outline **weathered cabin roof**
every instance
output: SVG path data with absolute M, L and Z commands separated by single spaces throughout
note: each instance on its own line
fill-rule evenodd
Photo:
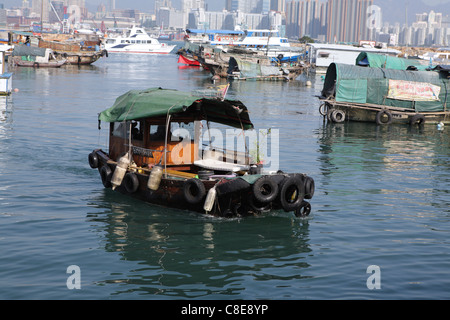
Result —
M 199 115 L 204 119 L 238 128 L 251 129 L 253 125 L 249 118 L 248 110 L 242 102 L 235 100 L 223 100 L 207 98 L 200 96 L 194 96 L 190 93 L 171 89 L 154 88 L 150 88 L 145 90 L 132 90 L 118 97 L 112 107 L 100 113 L 98 119 L 107 122 L 119 122 L 124 121 L 158 117 L 176 114 Z

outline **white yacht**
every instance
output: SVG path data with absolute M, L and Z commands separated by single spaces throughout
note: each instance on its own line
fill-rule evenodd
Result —
M 174 49 L 175 45 L 168 45 L 168 44 L 159 42 L 156 38 L 153 38 L 148 35 L 143 28 L 135 27 L 127 30 L 126 34 L 116 37 L 106 38 L 105 45 L 105 49 L 110 53 L 139 53 L 162 54 L 168 54 Z

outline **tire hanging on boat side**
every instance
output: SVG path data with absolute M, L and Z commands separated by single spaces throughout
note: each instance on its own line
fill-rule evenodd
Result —
M 283 209 L 287 212 L 294 211 L 301 207 L 304 197 L 305 192 L 305 188 L 304 183 L 302 177 L 298 175 L 294 175 L 289 177 L 283 181 L 280 191 L 280 202 Z
M 345 121 L 345 112 L 341 110 L 336 109 L 334 110 L 333 110 L 330 116 L 331 120 L 336 123 L 340 123 Z
M 411 117 L 410 121 L 410 125 L 413 125 L 418 124 L 419 126 L 425 124 L 425 116 L 421 114 L 415 114 L 415 115 Z
M 130 172 L 125 175 L 123 183 L 128 193 L 135 193 L 137 190 L 139 186 L 139 181 L 137 176 L 134 172 Z
M 105 188 L 109 188 L 112 186 L 111 181 L 112 175 L 112 171 L 108 165 L 104 165 L 100 170 L 100 174 L 102 181 L 103 184 Z
M 186 181 L 183 186 L 183 193 L 185 198 L 188 203 L 193 204 L 197 204 L 201 201 L 203 200 L 206 195 L 206 192 L 204 184 L 198 179 L 193 178 Z
M 253 194 L 255 198 L 259 201 L 263 203 L 268 203 L 273 201 L 277 197 L 279 188 L 277 182 L 269 176 L 263 176 L 254 182 L 252 188 Z
M 385 110 L 382 110 L 378 112 L 376 116 L 376 123 L 379 125 L 383 125 L 390 124 L 392 121 L 392 115 L 389 111 Z M 385 121 L 383 121 L 383 117 L 386 116 L 387 118 L 387 120 Z
M 98 166 L 99 162 L 97 153 L 95 152 L 93 152 L 89 154 L 88 159 L 90 167 L 94 169 L 99 167 Z
M 304 198 L 307 199 L 312 199 L 313 196 L 315 191 L 315 184 L 314 179 L 308 176 L 305 176 L 304 179 L 305 190 L 305 194 Z

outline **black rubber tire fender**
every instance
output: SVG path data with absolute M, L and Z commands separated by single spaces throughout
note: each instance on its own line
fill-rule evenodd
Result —
M 279 190 L 278 184 L 272 177 L 268 176 L 263 176 L 254 182 L 252 188 L 253 194 L 256 200 L 263 203 L 268 203 L 273 201 L 277 197 Z
M 392 114 L 387 110 L 382 110 L 378 112 L 376 116 L 376 123 L 379 125 L 383 125 L 390 124 L 392 121 Z M 382 120 L 384 115 L 388 116 L 387 117 L 387 120 L 385 121 Z
M 103 184 L 105 188 L 109 188 L 112 186 L 111 181 L 112 175 L 112 171 L 108 165 L 103 165 L 100 170 L 100 174 L 102 181 Z
M 304 197 L 305 192 L 305 188 L 304 183 L 302 177 L 298 175 L 287 177 L 282 184 L 280 191 L 280 203 L 283 209 L 287 212 L 294 211 L 301 207 Z
M 315 191 L 315 183 L 313 178 L 308 176 L 305 176 L 304 179 L 305 190 L 305 194 L 304 198 L 307 199 L 312 199 L 313 196 Z
M 330 117 L 331 120 L 336 123 L 340 123 L 345 121 L 345 112 L 341 110 L 337 109 L 336 109 L 332 111 Z
M 416 124 L 421 125 L 425 124 L 425 116 L 421 114 L 416 114 L 410 118 L 410 125 L 414 125 Z
M 271 207 L 271 203 L 263 203 L 258 200 L 251 194 L 250 194 L 248 198 L 248 204 L 252 210 L 259 214 L 261 212 L 270 210 Z
M 139 180 L 137 176 L 134 172 L 130 172 L 125 175 L 123 183 L 128 193 L 134 193 L 138 190 L 139 184 Z
M 309 202 L 303 201 L 301 207 L 296 210 L 295 211 L 295 215 L 298 217 L 305 217 L 309 216 L 309 215 L 311 211 L 311 205 Z
M 199 179 L 194 178 L 186 180 L 183 186 L 183 193 L 185 198 L 188 203 L 193 204 L 198 204 L 206 196 L 206 192 L 204 184 Z
M 239 178 L 234 178 L 236 179 L 227 180 L 216 185 L 216 190 L 218 195 L 222 195 L 243 190 L 251 187 L 250 183 L 249 183 L 243 179 Z
M 96 169 L 94 168 L 98 168 L 99 160 L 98 161 L 98 156 L 96 152 L 91 152 L 88 157 L 89 164 L 91 168 Z
M 319 112 L 322 116 L 326 116 L 328 111 L 328 105 L 326 103 L 322 103 L 319 107 Z

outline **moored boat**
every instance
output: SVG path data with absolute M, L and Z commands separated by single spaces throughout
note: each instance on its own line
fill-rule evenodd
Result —
M 319 98 L 322 102 L 320 112 L 328 121 L 335 122 L 354 121 L 373 122 L 379 125 L 384 125 L 394 123 L 400 123 L 413 125 L 434 124 L 445 124 L 450 123 L 450 112 L 448 108 L 449 94 L 449 82 L 450 66 L 439 66 L 429 71 L 418 71 L 363 67 L 332 63 L 327 71 L 322 92 Z
M 74 65 L 90 65 L 98 60 L 103 57 L 108 56 L 108 52 L 105 50 L 100 48 L 99 42 L 89 41 L 68 41 L 70 40 L 62 41 L 52 41 L 40 39 L 39 42 L 39 47 L 52 49 L 54 54 L 56 58 L 65 59 L 67 60 L 67 64 Z
M 56 58 L 52 50 L 47 48 L 42 48 L 23 46 L 15 46 L 12 55 L 12 64 L 22 67 L 31 67 L 38 68 L 42 67 L 49 68 L 57 68 L 67 63 L 67 59 L 63 58 Z
M 248 154 L 248 150 L 225 150 L 211 144 L 204 149 L 203 141 L 211 141 L 212 124 L 228 128 L 242 133 L 254 129 L 246 107 L 241 101 L 196 96 L 175 90 L 153 88 L 141 91 L 130 91 L 117 98 L 113 106 L 99 114 L 99 121 L 109 123 L 109 152 L 98 149 L 89 154 L 89 165 L 99 171 L 104 186 L 154 204 L 226 217 L 256 215 L 267 210 L 282 210 L 304 216 L 309 214 L 311 206 L 307 199 L 312 199 L 314 192 L 314 180 L 305 174 L 287 174 L 280 172 L 267 172 Z
M 127 31 L 125 35 L 123 35 L 116 37 L 107 37 L 105 43 L 105 49 L 110 53 L 135 53 L 158 54 L 170 54 L 175 47 L 175 45 L 168 45 L 168 44 L 159 42 L 158 39 L 150 37 L 147 33 L 143 28 L 133 27 Z
M 251 80 L 288 81 L 295 80 L 304 70 L 304 66 L 299 63 L 292 64 L 282 63 L 274 63 L 267 57 L 257 57 L 249 58 L 234 56 L 229 59 L 227 75 L 228 73 L 228 78 L 239 80 Z

